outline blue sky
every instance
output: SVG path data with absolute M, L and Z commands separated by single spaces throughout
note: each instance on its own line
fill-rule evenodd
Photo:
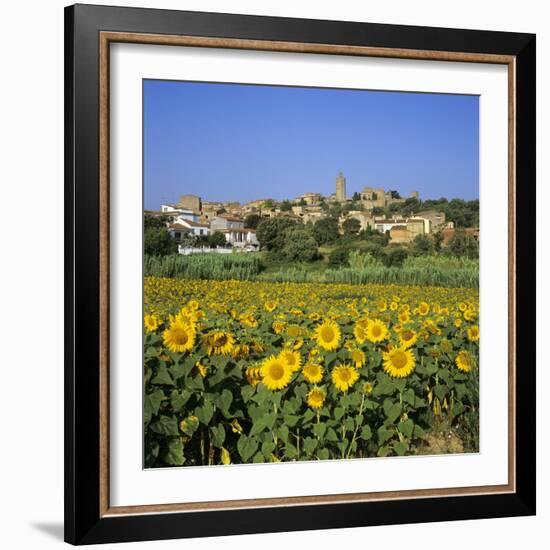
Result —
M 479 104 L 476 96 L 229 84 L 181 82 L 146 80 L 144 84 L 144 177 L 145 209 L 159 209 L 161 203 L 175 202 L 181 194 L 197 194 L 205 200 L 233 200 L 243 202 L 259 198 L 292 199 L 305 192 L 333 193 L 338 172 L 342 171 L 346 177 L 348 196 L 366 186 L 398 190 L 404 197 L 416 189 L 422 198 L 456 197 L 471 200 L 479 197 Z

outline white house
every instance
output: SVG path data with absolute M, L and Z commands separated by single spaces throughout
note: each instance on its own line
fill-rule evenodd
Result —
M 198 222 L 183 218 L 178 218 L 177 223 L 181 226 L 188 229 L 190 235 L 197 236 L 205 236 L 210 234 L 210 225 L 203 224 Z
M 213 232 L 218 231 L 222 232 L 226 230 L 237 229 L 244 230 L 244 220 L 233 216 L 224 215 L 220 215 L 215 217 L 211 220 L 211 224 L 210 226 Z
M 232 229 L 226 229 L 219 231 L 225 235 L 227 243 L 231 244 L 233 247 L 240 248 L 250 247 L 257 248 L 259 245 L 256 235 L 256 231 L 254 229 L 246 228 L 234 228 Z
M 192 210 L 181 208 L 175 205 L 171 205 L 163 204 L 161 207 L 161 212 L 172 215 L 175 223 L 179 223 L 183 220 L 187 220 L 198 223 L 200 218 L 200 214 L 196 213 Z
M 168 227 L 168 232 L 172 238 L 174 238 L 178 242 L 184 237 L 190 234 L 191 232 L 189 228 L 184 226 L 180 224 L 170 224 Z

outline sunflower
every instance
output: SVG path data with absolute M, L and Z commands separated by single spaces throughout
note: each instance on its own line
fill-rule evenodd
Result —
M 261 367 L 253 366 L 248 366 L 245 372 L 246 377 L 249 384 L 254 387 L 260 382 L 262 378 L 261 371 Z
M 289 325 L 286 330 L 287 335 L 291 338 L 294 339 L 298 338 L 301 334 L 301 329 L 299 325 Z
M 451 352 L 453 348 L 452 343 L 447 339 L 445 338 L 440 341 L 439 346 L 442 352 L 447 354 Z
M 458 354 L 455 360 L 456 365 L 458 369 L 464 372 L 470 372 L 474 366 L 474 362 L 472 357 L 468 351 L 462 350 Z
M 390 310 L 392 311 L 396 311 L 398 308 L 398 303 L 396 301 L 392 301 L 390 304 Z
M 476 317 L 477 314 L 476 313 L 473 309 L 467 309 L 469 310 L 465 311 L 463 315 L 465 320 L 469 321 L 473 321 Z
M 277 302 L 273 300 L 269 300 L 265 302 L 264 306 L 265 310 L 269 312 L 273 312 L 276 308 L 278 304 L 277 303 Z
M 180 353 L 191 350 L 194 346 L 196 335 L 195 329 L 193 325 L 171 318 L 170 326 L 163 333 L 163 343 L 169 350 L 176 353 Z
M 302 338 L 298 338 L 300 339 L 295 340 L 294 344 L 292 345 L 292 349 L 296 351 L 297 350 L 301 349 L 304 343 L 304 341 Z
M 418 338 L 416 332 L 410 329 L 405 329 L 400 332 L 399 337 L 402 347 L 408 348 L 415 344 Z
M 363 393 L 367 394 L 367 395 L 371 394 L 374 388 L 373 384 L 370 382 L 365 382 L 365 383 L 363 386 Z
M 460 328 L 462 324 L 462 320 L 459 318 L 454 321 L 454 324 L 456 328 Z
M 222 355 L 229 354 L 232 352 L 234 344 L 234 337 L 230 333 L 223 331 L 216 331 L 205 335 L 203 341 L 209 355 Z
M 237 434 L 241 434 L 243 433 L 243 429 L 238 420 L 236 418 L 231 421 L 231 428 L 232 432 Z
M 478 341 L 480 336 L 479 333 L 479 329 L 478 325 L 473 325 L 467 328 L 467 334 L 468 340 L 473 341 Z
M 229 451 L 224 447 L 221 447 L 221 461 L 223 465 L 227 465 L 231 464 L 231 460 Z
M 355 337 L 360 344 L 363 344 L 367 339 L 367 328 L 369 323 L 368 319 L 362 319 L 355 323 L 353 332 Z
M 388 337 L 388 330 L 386 326 L 382 321 L 376 319 L 370 321 L 367 328 L 367 336 L 368 340 L 374 343 L 380 342 L 384 340 Z
M 261 353 L 265 351 L 265 344 L 262 344 L 264 343 L 258 341 L 254 341 L 251 345 L 253 349 L 256 353 Z
M 398 319 L 400 323 L 407 323 L 410 319 L 410 315 L 408 311 L 401 311 L 398 316 Z
M 340 340 L 341 334 L 338 324 L 331 320 L 326 319 L 315 329 L 315 334 L 318 345 L 326 350 L 331 351 L 337 349 Z
M 311 389 L 307 395 L 307 402 L 308 406 L 314 409 L 319 409 L 323 406 L 326 396 L 326 394 L 324 390 L 320 388 L 315 387 Z
M 197 310 L 193 310 L 185 306 L 176 314 L 175 320 L 181 322 L 190 324 L 195 325 L 199 319 L 199 312 Z
M 244 344 L 237 344 L 233 349 L 231 354 L 233 358 L 233 359 L 237 360 L 247 358 L 250 352 L 250 348 L 248 345 Z
M 322 380 L 323 374 L 323 369 L 320 365 L 310 362 L 305 365 L 302 370 L 302 374 L 307 381 L 311 383 L 318 383 Z
M 258 326 L 258 322 L 255 318 L 251 313 L 244 313 L 239 316 L 239 321 L 244 325 L 250 328 L 257 328 Z
M 415 358 L 411 350 L 404 347 L 395 347 L 386 352 L 383 353 L 383 368 L 386 373 L 393 377 L 401 378 L 409 376 L 415 368 Z
M 198 370 L 201 377 L 204 378 L 207 376 L 208 370 L 208 366 L 203 365 L 200 361 L 198 361 L 195 366 L 196 366 Z
M 364 366 L 366 362 L 366 358 L 365 354 L 362 350 L 358 349 L 354 349 L 350 350 L 351 359 L 354 364 L 355 368 L 360 368 Z
M 272 355 L 263 361 L 261 369 L 262 382 L 269 390 L 277 390 L 285 388 L 290 382 L 292 375 L 292 370 L 289 366 L 280 356 L 276 357 Z
M 187 303 L 187 307 L 190 309 L 195 311 L 199 309 L 199 303 L 197 300 L 193 299 L 192 299 Z
M 354 385 L 354 383 L 359 379 L 359 374 L 356 369 L 349 365 L 345 364 L 342 364 L 335 367 L 332 372 L 332 381 L 338 390 L 345 392 Z
M 288 349 L 283 349 L 280 353 L 278 357 L 281 360 L 287 365 L 292 373 L 298 371 L 301 365 L 301 357 L 299 352 Z
M 149 333 L 156 331 L 158 328 L 162 323 L 155 314 L 146 314 L 144 317 L 144 324 L 146 332 Z
M 273 331 L 277 334 L 281 334 L 283 331 L 285 327 L 285 323 L 284 322 L 279 320 L 275 320 L 272 324 Z
M 430 309 L 430 308 L 429 304 L 425 302 L 421 302 L 418 307 L 418 312 L 421 316 L 425 316 L 429 313 Z

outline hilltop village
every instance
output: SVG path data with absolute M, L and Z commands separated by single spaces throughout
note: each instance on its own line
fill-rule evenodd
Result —
M 162 204 L 159 211 L 145 210 L 145 216 L 162 219 L 170 236 L 179 244 L 179 252 L 184 254 L 189 251 L 191 242 L 204 242 L 215 233 L 220 233 L 216 248 L 236 248 L 245 251 L 259 250 L 260 245 L 256 230 L 263 219 L 284 218 L 314 227 L 320 220 L 330 218 L 337 221 L 340 234 L 366 232 L 376 232 L 387 235 L 389 244 L 409 244 L 419 235 L 432 236 L 436 234 L 444 247 L 455 234 L 455 221 L 448 219 L 444 208 L 423 208 L 434 203 L 441 207 L 441 201 L 421 201 L 418 192 L 414 191 L 405 199 L 398 191 L 368 186 L 348 197 L 346 190 L 346 179 L 341 172 L 335 181 L 335 193 L 327 196 L 314 192 L 305 193 L 292 200 L 277 201 L 270 198 L 257 199 L 244 204 L 236 202 L 220 202 L 204 201 L 197 195 L 182 195 L 176 204 Z M 461 224 L 469 234 L 477 240 L 479 235 L 477 224 L 471 227 L 468 221 Z

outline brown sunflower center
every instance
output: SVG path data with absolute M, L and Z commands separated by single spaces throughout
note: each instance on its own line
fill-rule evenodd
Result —
M 398 350 L 392 355 L 392 362 L 395 368 L 400 369 L 405 367 L 407 363 L 407 356 L 405 352 Z
M 335 335 L 333 328 L 329 326 L 323 326 L 321 330 L 321 336 L 323 340 L 327 341 L 331 341 L 334 339 Z
M 347 369 L 342 369 L 340 372 L 340 378 L 343 382 L 347 382 L 349 381 L 351 377 L 351 373 L 349 369 L 345 368 Z
M 275 380 L 281 380 L 285 374 L 285 370 L 283 365 L 279 363 L 275 363 L 270 366 L 269 375 Z
M 180 344 L 178 345 L 183 345 L 187 343 L 189 339 L 187 332 L 183 328 L 177 327 L 173 329 L 172 333 L 172 337 L 175 343 Z
M 216 347 L 223 347 L 227 342 L 227 336 L 225 335 L 219 335 L 215 337 L 213 346 L 214 345 Z

